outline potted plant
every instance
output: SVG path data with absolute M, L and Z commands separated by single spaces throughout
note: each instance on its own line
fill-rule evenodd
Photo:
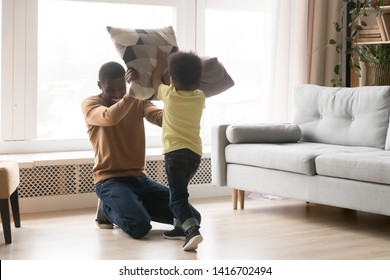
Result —
M 340 15 L 338 19 L 334 24 L 335 29 L 336 31 L 344 34 L 344 39 L 340 42 L 334 39 L 330 39 L 329 44 L 335 47 L 336 51 L 339 55 L 339 61 L 334 68 L 335 77 L 330 82 L 335 86 L 342 86 L 343 83 L 342 78 L 343 64 L 348 64 L 351 70 L 359 77 L 361 77 L 360 56 L 364 50 L 363 46 L 357 44 L 360 33 L 367 25 L 366 20 L 370 13 L 374 12 L 378 16 L 382 13 L 381 6 L 389 2 L 386 0 L 343 0 L 343 6 L 340 11 Z M 346 29 L 350 29 L 348 33 Z
M 360 60 L 365 64 L 366 70 L 366 85 L 390 85 L 390 45 L 386 44 L 369 44 L 365 45 L 357 46 L 357 51 L 359 55 Z

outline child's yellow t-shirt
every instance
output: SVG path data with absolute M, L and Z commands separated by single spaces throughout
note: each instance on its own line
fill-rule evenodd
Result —
M 177 91 L 173 85 L 168 86 L 163 84 L 161 84 L 158 89 L 157 98 L 163 101 L 164 105 L 163 112 L 162 132 L 163 154 L 180 149 L 187 148 L 202 156 L 202 143 L 200 135 L 200 124 L 203 110 L 205 106 L 205 95 L 202 90 L 188 91 Z

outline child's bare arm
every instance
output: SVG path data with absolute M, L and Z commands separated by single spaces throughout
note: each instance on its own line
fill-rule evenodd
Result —
M 157 56 L 157 64 L 152 74 L 152 85 L 156 92 L 158 91 L 158 87 L 162 84 L 161 79 L 163 72 L 167 66 L 168 54 L 169 56 L 169 54 L 158 49 Z

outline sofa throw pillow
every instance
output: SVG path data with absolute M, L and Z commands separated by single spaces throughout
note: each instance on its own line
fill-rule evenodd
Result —
M 250 125 L 229 125 L 226 130 L 226 136 L 229 142 L 234 144 L 241 143 L 288 143 L 297 142 L 301 139 L 302 135 L 301 130 L 298 125 L 292 124 L 254 124 Z
M 178 50 L 175 33 L 171 26 L 153 29 L 135 29 L 121 28 L 108 26 L 107 29 L 116 48 L 119 54 L 125 63 L 127 67 L 133 67 L 139 74 L 139 79 L 130 84 L 130 94 L 139 99 L 149 99 L 153 96 L 155 92 L 152 86 L 151 76 L 154 68 L 157 62 L 157 50 L 159 47 L 162 51 L 170 53 L 174 52 Z

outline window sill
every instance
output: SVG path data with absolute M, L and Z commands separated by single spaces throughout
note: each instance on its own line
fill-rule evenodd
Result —
M 88 151 L 75 151 L 59 152 L 37 153 L 15 154 L 8 154 L 0 155 L 0 160 L 10 160 L 18 162 L 20 168 L 32 168 L 35 166 L 60 165 L 63 164 L 88 164 L 94 162 L 94 154 L 92 150 Z M 161 152 L 161 148 L 146 148 L 146 160 L 160 160 L 164 158 Z M 211 149 L 209 146 L 205 146 L 204 149 L 203 157 L 209 158 L 211 154 Z

